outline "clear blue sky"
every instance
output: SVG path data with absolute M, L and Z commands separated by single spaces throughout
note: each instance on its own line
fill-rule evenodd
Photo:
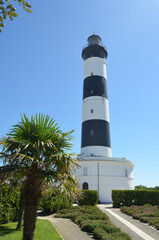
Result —
M 107 66 L 108 84 L 108 92 L 110 112 L 111 141 L 113 157 L 125 157 L 133 161 L 135 165 L 135 185 L 141 185 L 154 186 L 159 185 L 159 71 L 159 0 L 81 0 L 37 1 L 29 0 L 33 13 L 29 14 L 17 7 L 19 17 L 12 22 L 8 20 L 4 29 L 0 36 L 1 51 L 0 56 L 0 90 L 1 104 L 0 127 L 0 136 L 4 135 L 12 125 L 20 121 L 20 113 L 25 113 L 29 116 L 38 112 L 48 114 L 58 122 L 63 131 L 75 129 L 73 151 L 80 154 L 82 107 L 83 71 L 83 61 L 81 57 L 82 48 L 86 43 L 87 37 L 95 31 L 102 39 L 108 50 Z

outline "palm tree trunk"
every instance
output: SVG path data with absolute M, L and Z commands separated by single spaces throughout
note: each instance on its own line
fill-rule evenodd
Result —
M 23 240 L 33 240 L 35 227 L 36 221 L 37 213 L 39 202 L 41 195 L 42 180 L 38 179 L 35 173 L 30 173 L 26 181 L 25 190 L 25 200 L 24 219 L 24 223 L 23 236 Z
M 20 199 L 19 210 L 18 221 L 17 228 L 15 229 L 20 230 L 22 226 L 23 215 L 24 209 L 25 200 L 24 202 L 25 199 L 24 192 L 25 194 L 24 189 L 24 185 L 22 185 Z

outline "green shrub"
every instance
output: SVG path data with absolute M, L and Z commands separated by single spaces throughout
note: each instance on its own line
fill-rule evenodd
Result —
M 66 208 L 70 208 L 74 202 L 72 197 L 68 198 L 64 193 L 62 193 L 57 189 L 54 188 L 50 190 L 44 194 L 43 195 L 41 201 L 40 206 L 42 210 L 45 214 L 50 214 L 56 212 L 61 209 Z
M 102 229 L 103 229 L 108 233 L 113 233 L 120 232 L 120 228 L 118 228 L 112 225 L 113 226 L 107 225 L 103 224 L 105 225 L 101 224 Z
M 106 239 L 112 240 L 111 236 L 107 233 L 101 228 L 96 228 L 93 232 L 93 236 L 95 239 L 102 240 L 108 240 Z
M 131 240 L 130 236 L 127 234 L 123 232 L 115 232 L 117 233 L 113 233 L 111 234 L 112 240 Z
M 91 190 L 82 190 L 82 195 L 78 200 L 79 205 L 81 206 L 85 205 L 94 206 L 98 203 L 98 195 L 97 191 Z
M 82 230 L 88 232 L 88 233 L 92 233 L 98 226 L 99 228 L 99 224 L 96 222 L 82 222 L 81 227 Z
M 151 217 L 142 217 L 141 216 L 140 221 L 144 223 L 148 223 L 151 219 Z
M 0 189 L 0 224 L 9 223 L 7 222 L 17 221 L 18 217 L 19 205 L 20 195 L 20 191 L 17 189 L 12 189 L 8 186 L 5 186 Z
M 157 190 L 113 190 L 112 193 L 113 207 L 117 207 L 126 206 L 136 205 L 140 206 L 146 204 L 150 204 L 154 206 L 155 205 L 159 205 L 159 191 Z
M 96 228 L 93 232 L 93 237 L 99 240 L 131 240 L 131 239 L 126 233 L 118 231 L 119 232 L 116 232 L 109 234 L 106 232 L 101 228 Z

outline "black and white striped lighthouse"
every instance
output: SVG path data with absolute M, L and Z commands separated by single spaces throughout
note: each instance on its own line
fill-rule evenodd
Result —
M 112 157 L 111 149 L 110 134 L 109 110 L 107 90 L 107 84 L 106 63 L 105 58 L 106 60 L 108 54 L 106 47 L 102 44 L 101 39 L 98 35 L 93 35 L 87 38 L 88 43 L 83 49 L 82 53 L 82 57 L 84 61 L 84 72 L 83 95 L 83 102 L 82 125 L 81 154 L 84 156 L 97 156 Z

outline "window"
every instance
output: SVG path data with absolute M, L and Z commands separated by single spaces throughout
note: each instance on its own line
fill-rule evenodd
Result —
M 91 109 L 91 113 L 93 113 L 93 109 Z
M 88 168 L 86 167 L 84 168 L 83 169 L 83 175 L 86 176 L 88 175 Z
M 125 169 L 125 176 L 128 177 L 128 169 Z
M 88 190 L 89 188 L 89 186 L 87 182 L 84 182 L 82 188 L 84 190 Z
M 94 135 L 94 131 L 92 129 L 90 132 L 90 135 Z

